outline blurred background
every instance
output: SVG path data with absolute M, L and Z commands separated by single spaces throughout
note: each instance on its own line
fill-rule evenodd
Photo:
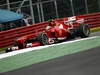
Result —
M 0 0 L 0 9 L 5 9 L 17 12 L 23 14 L 24 14 L 24 18 L 29 18 L 27 19 L 33 20 L 29 22 L 31 23 L 29 24 L 31 24 L 32 21 L 32 24 L 33 24 L 49 20 L 50 19 L 59 18 L 72 16 L 77 15 L 87 14 L 90 13 L 99 12 L 100 10 L 100 0 Z

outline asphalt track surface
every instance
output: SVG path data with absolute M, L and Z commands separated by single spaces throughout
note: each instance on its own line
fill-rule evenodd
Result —
M 1 74 L 4 75 L 100 75 L 100 47 L 96 47 L 98 48 L 95 48 L 82 52 L 74 54 L 68 55 L 58 58 L 43 62 L 42 63 L 34 64 L 30 66 L 19 69 L 12 71 Z
M 8 72 L 1 74 L 0 75 L 100 75 L 100 46 L 98 47 L 84 51 L 84 52 L 75 53 L 75 54 L 68 55 L 61 57 L 57 58 L 47 61 L 35 64 L 22 68 Z M 94 35 L 94 33 L 90 36 L 99 36 L 100 34 L 100 32 L 96 32 Z
M 90 36 L 100 36 L 100 31 L 92 33 L 91 34 Z

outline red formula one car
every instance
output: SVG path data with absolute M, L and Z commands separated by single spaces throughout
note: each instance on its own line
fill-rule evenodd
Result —
M 89 25 L 85 24 L 84 23 L 84 19 L 76 17 L 77 16 L 72 16 L 74 17 L 64 18 L 60 20 L 56 20 L 58 19 L 50 21 L 50 23 L 43 32 L 39 33 L 35 33 L 34 35 L 28 35 L 18 38 L 15 42 L 15 43 L 14 47 L 8 48 L 7 47 L 6 52 L 14 51 L 15 50 L 19 50 L 25 48 L 38 46 L 51 44 L 58 43 L 62 41 L 64 41 L 68 39 L 73 39 L 71 38 L 79 37 L 84 38 L 89 36 L 90 34 L 90 30 Z

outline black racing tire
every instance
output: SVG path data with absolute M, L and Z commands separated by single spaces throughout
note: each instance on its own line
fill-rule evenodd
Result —
M 70 39 L 74 39 L 76 36 L 74 31 L 72 32 L 70 32 Z
M 89 25 L 85 24 L 80 24 L 79 28 L 78 26 L 77 34 L 79 37 L 84 38 L 89 37 L 90 33 L 90 30 Z
M 43 32 L 41 33 L 37 36 L 37 40 L 43 45 L 48 45 L 49 44 L 48 40 L 48 36 Z
M 4 51 L 7 53 L 13 51 L 12 48 L 8 48 Z
M 70 29 L 69 32 L 70 30 L 69 34 L 70 32 L 69 36 L 66 36 L 68 41 L 69 40 L 70 40 L 75 38 L 76 36 L 76 29 Z

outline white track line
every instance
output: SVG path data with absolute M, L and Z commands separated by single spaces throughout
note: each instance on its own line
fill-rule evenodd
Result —
M 85 40 L 92 39 L 93 38 L 97 38 L 99 36 L 95 36 L 93 37 L 85 38 L 71 41 L 68 41 L 61 43 L 49 45 L 36 47 L 28 48 L 23 49 L 14 51 L 12 52 L 1 54 L 0 55 L 0 59 L 1 59 L 12 56 L 23 53 L 28 52 L 35 50 L 39 50 L 53 46 L 58 46 L 59 45 L 71 43 L 80 41 Z

